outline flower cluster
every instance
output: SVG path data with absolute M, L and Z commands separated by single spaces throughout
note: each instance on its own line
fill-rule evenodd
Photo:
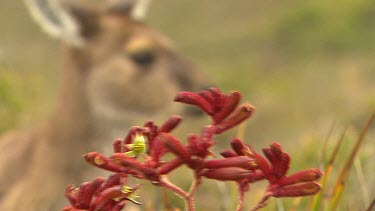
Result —
M 128 177 L 150 181 L 155 185 L 168 189 L 182 198 L 185 202 L 186 210 L 194 211 L 194 193 L 199 186 L 203 178 L 224 181 L 235 181 L 238 185 L 239 202 L 236 210 L 242 210 L 245 192 L 249 191 L 249 184 L 261 180 L 268 180 L 269 184 L 266 188 L 265 195 L 254 209 L 254 211 L 266 205 L 267 200 L 271 197 L 291 197 L 311 195 L 315 194 L 321 189 L 320 185 L 316 182 L 323 173 L 317 169 L 311 169 L 303 170 L 289 176 L 286 176 L 290 161 L 289 155 L 281 150 L 281 146 L 276 143 L 271 144 L 270 148 L 263 149 L 264 157 L 256 152 L 251 146 L 238 139 L 233 139 L 230 143 L 232 149 L 220 153 L 223 158 L 217 158 L 212 149 L 215 143 L 214 136 L 222 133 L 236 126 L 252 116 L 256 108 L 247 103 L 240 104 L 241 96 L 239 92 L 233 92 L 224 95 L 218 88 L 211 88 L 197 93 L 187 92 L 181 92 L 175 97 L 174 101 L 197 106 L 212 119 L 211 124 L 203 128 L 200 134 L 188 135 L 186 144 L 169 133 L 178 126 L 182 119 L 178 116 L 173 116 L 160 126 L 151 121 L 146 122 L 143 127 L 132 127 L 125 138 L 116 140 L 113 144 L 114 153 L 108 157 L 96 152 L 91 152 L 84 155 L 85 160 L 91 165 L 115 173 L 106 180 L 102 178 L 98 178 L 90 182 L 84 183 L 77 189 L 70 186 L 66 189 L 66 195 L 72 206 L 64 207 L 64 211 L 85 210 L 121 210 L 127 201 L 139 203 L 134 200 L 139 184 L 131 188 L 125 185 Z M 186 165 L 195 173 L 189 191 L 185 191 L 168 180 L 168 174 L 182 165 Z M 164 159 L 167 153 L 173 154 L 175 158 L 168 160 Z
M 128 200 L 134 202 L 132 203 L 141 204 L 135 200 L 138 197 L 137 192 L 139 185 L 136 185 L 132 187 L 129 187 L 125 185 L 127 177 L 127 173 L 116 173 L 109 176 L 108 179 L 101 178 L 97 178 L 89 182 L 83 183 L 77 188 L 71 185 L 66 188 L 65 194 L 66 198 L 71 202 L 71 206 L 67 206 L 62 209 L 64 211 L 81 211 L 86 210 L 90 211 L 99 210 L 105 210 L 118 211 L 122 210 Z

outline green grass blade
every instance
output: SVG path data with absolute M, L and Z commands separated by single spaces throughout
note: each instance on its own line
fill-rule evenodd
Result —
M 314 202 L 311 210 L 316 211 L 322 210 L 319 208 L 321 207 L 322 197 L 324 193 L 326 184 L 329 177 L 338 153 L 340 146 L 341 146 L 344 139 L 347 128 L 345 128 L 335 146 L 334 151 L 333 151 L 325 169 L 324 176 L 323 175 L 321 186 L 322 184 L 322 189 L 314 198 Z
M 321 149 L 320 162 L 322 167 L 320 168 L 326 168 L 326 155 L 328 143 L 331 136 L 334 130 L 336 123 L 337 122 L 333 121 L 329 130 L 324 140 L 324 143 L 322 151 Z
M 366 183 L 365 176 L 364 176 L 361 162 L 359 158 L 356 158 L 355 161 L 354 165 L 355 167 L 356 173 L 360 186 L 360 188 L 362 193 L 362 197 L 364 204 L 365 205 L 369 204 L 370 200 L 368 192 L 369 194 L 369 192 L 367 188 Z
M 368 130 L 370 126 L 375 118 L 375 111 L 374 111 L 365 125 L 362 131 L 361 132 L 359 137 L 347 161 L 338 178 L 334 187 L 333 194 L 333 199 L 331 202 L 329 211 L 334 211 L 336 210 L 341 197 L 342 191 L 343 191 L 345 182 L 349 174 L 350 169 L 353 165 L 355 157 L 356 156 L 358 152 L 360 147 L 364 140 Z

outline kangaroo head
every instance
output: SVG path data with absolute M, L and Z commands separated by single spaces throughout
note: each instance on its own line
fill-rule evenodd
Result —
M 47 0 L 27 0 L 33 13 L 43 17 L 44 21 L 39 20 L 47 31 L 65 41 L 68 57 L 67 64 L 63 71 L 69 72 L 76 71 L 75 76 L 67 76 L 65 80 L 65 87 L 74 86 L 69 84 L 69 77 L 81 77 L 80 81 L 81 97 L 87 98 L 87 103 L 95 115 L 101 118 L 112 119 L 117 119 L 122 116 L 126 117 L 144 114 L 155 114 L 173 110 L 172 98 L 177 92 L 183 90 L 198 90 L 208 86 L 208 81 L 199 70 L 185 58 L 176 52 L 172 42 L 166 37 L 145 24 L 138 19 L 142 12 L 140 8 L 144 7 L 144 1 L 120 1 L 96 7 L 80 6 L 69 3 L 58 3 Z M 48 7 L 52 12 L 46 13 Z

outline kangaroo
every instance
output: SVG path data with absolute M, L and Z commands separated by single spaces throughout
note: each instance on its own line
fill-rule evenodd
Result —
M 67 202 L 64 198 L 64 191 L 66 186 L 73 183 L 77 184 L 93 178 L 87 176 L 92 168 L 81 159 L 81 155 L 90 151 L 99 151 L 104 145 L 109 146 L 115 138 L 124 136 L 129 126 L 151 118 L 166 117 L 171 111 L 176 112 L 182 110 L 171 102 L 177 92 L 183 90 L 195 91 L 209 86 L 209 81 L 192 63 L 178 53 L 170 40 L 141 21 L 147 1 L 109 1 L 99 5 L 62 2 L 55 0 L 25 0 L 31 14 L 46 32 L 62 40 L 63 56 L 57 105 L 51 117 L 44 123 L 30 130 L 7 132 L 0 139 L 0 210 L 9 211 L 22 211 L 27 210 L 46 211 L 60 210 Z

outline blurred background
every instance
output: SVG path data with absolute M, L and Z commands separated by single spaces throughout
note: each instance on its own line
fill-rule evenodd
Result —
M 217 87 L 225 91 L 237 90 L 243 93 L 245 100 L 253 104 L 257 109 L 256 113 L 246 126 L 246 142 L 253 144 L 258 148 L 267 146 L 273 141 L 280 142 L 292 157 L 292 170 L 319 166 L 324 143 L 332 126 L 334 130 L 327 147 L 327 156 L 332 151 L 335 141 L 346 125 L 349 129 L 336 166 L 339 171 L 366 120 L 375 108 L 375 0 L 359 0 L 325 1 L 321 0 L 299 1 L 292 0 L 276 1 L 257 1 L 241 0 L 233 1 L 211 0 L 164 0 L 152 2 L 146 22 L 174 40 L 181 53 L 187 56 L 197 64 L 212 78 Z M 25 128 L 43 120 L 52 110 L 57 90 L 57 81 L 61 53 L 60 42 L 49 37 L 30 19 L 22 1 L 0 0 L 0 133 L 15 128 Z M 357 159 L 362 170 L 361 172 L 352 171 L 344 195 L 347 199 L 340 205 L 343 210 L 363 210 L 375 194 L 375 126 L 372 126 Z M 359 173 L 364 175 L 364 182 L 359 179 Z M 277 206 L 270 205 L 270 210 Z

